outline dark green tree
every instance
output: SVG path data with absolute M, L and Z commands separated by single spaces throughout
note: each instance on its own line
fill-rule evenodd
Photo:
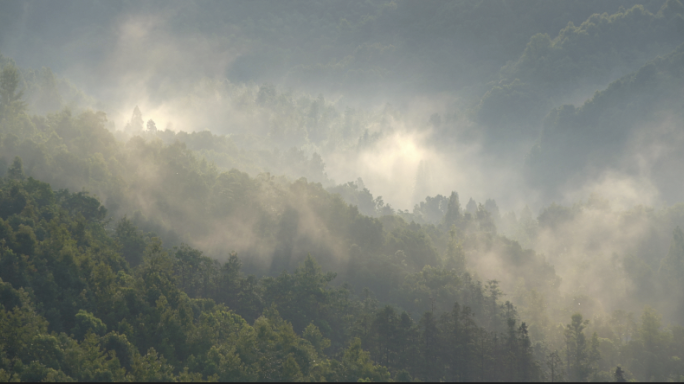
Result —
M 550 353 L 546 362 L 546 364 L 549 369 L 550 378 L 551 382 L 556 382 L 563 381 L 564 374 L 562 373 L 566 370 L 563 367 L 563 362 L 558 351 L 553 351 L 555 352 Z
M 399 318 L 394 309 L 388 305 L 383 308 L 376 316 L 371 326 L 374 337 L 374 353 L 377 357 L 375 361 L 389 368 L 393 368 L 397 366 L 397 348 L 399 333 Z
M 589 354 L 590 350 L 583 332 L 589 322 L 588 320 L 583 320 L 582 315 L 578 313 L 571 316 L 572 322 L 565 327 L 567 369 L 569 379 L 576 381 L 586 381 L 589 377 L 591 373 L 591 363 Z
M 9 167 L 8 171 L 7 176 L 9 179 L 18 180 L 24 180 L 25 177 L 22 164 L 22 161 L 20 157 L 16 156 L 13 161 L 12 165 Z
M 144 251 L 145 251 L 146 243 L 145 239 L 141 231 L 125 216 L 118 222 L 115 232 L 115 237 L 121 247 L 121 255 L 127 260 L 131 267 L 135 267 L 142 263 Z
M 421 377 L 429 381 L 439 381 L 442 377 L 442 363 L 441 358 L 442 354 L 441 335 L 435 316 L 432 312 L 425 312 L 421 319 L 419 324 L 421 331 L 421 337 L 419 350 L 422 362 L 422 368 Z

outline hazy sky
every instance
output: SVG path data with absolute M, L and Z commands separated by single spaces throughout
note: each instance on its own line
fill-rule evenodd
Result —
M 537 209 L 554 200 L 568 203 L 598 193 L 621 206 L 660 203 L 663 182 L 653 176 L 654 169 L 667 151 L 660 140 L 650 141 L 646 152 L 642 145 L 631 144 L 637 151 L 614 153 L 621 160 L 563 180 L 549 193 L 545 185 L 530 185 L 525 175 L 526 162 L 543 129 L 543 116 L 560 104 L 570 102 L 579 107 L 609 83 L 638 69 L 658 54 L 670 52 L 679 40 L 660 39 L 646 49 L 634 44 L 614 43 L 618 59 L 606 58 L 605 74 L 578 73 L 573 81 L 550 83 L 539 70 L 530 74 L 515 68 L 515 62 L 529 56 L 532 35 L 540 33 L 572 39 L 569 23 L 579 26 L 594 13 L 623 11 L 636 2 L 571 2 L 553 5 L 542 2 L 428 2 L 424 3 L 379 1 L 365 3 L 292 1 L 278 2 L 246 1 L 218 2 L 1 1 L 0 52 L 23 66 L 37 69 L 45 65 L 99 101 L 93 106 L 106 111 L 115 129 L 123 129 L 134 107 L 139 105 L 145 119 L 154 119 L 158 127 L 190 131 L 208 129 L 217 133 L 252 132 L 257 112 L 241 109 L 235 95 L 256 95 L 252 90 L 265 83 L 274 84 L 279 92 L 322 97 L 341 114 L 350 106 L 376 117 L 363 120 L 357 134 L 378 132 L 373 142 L 362 148 L 320 143 L 302 143 L 308 153 L 321 153 L 329 176 L 338 184 L 361 177 L 374 195 L 380 195 L 396 208 L 410 209 L 427 195 L 449 194 L 452 190 L 480 202 L 492 197 L 505 209 L 519 210 L 527 204 Z M 522 77 L 524 85 L 490 108 L 484 101 L 499 87 L 511 87 L 513 77 Z M 650 140 L 642 134 L 652 125 L 669 127 L 679 125 L 678 116 L 650 121 L 634 134 L 633 144 Z M 654 17 L 664 2 L 645 3 L 644 17 Z M 477 113 L 502 114 L 495 128 Z M 589 51 L 567 53 L 596 60 L 602 53 Z M 563 50 L 561 37 L 556 45 L 559 52 Z M 438 113 L 439 125 L 429 119 Z M 626 166 L 637 162 L 639 170 Z

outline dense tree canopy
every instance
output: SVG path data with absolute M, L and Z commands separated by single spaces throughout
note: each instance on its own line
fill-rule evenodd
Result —
M 0 55 L 0 381 L 570 381 L 682 380 L 684 348 L 684 206 L 681 199 L 684 42 L 684 8 L 681 1 L 525 2 L 394 2 L 262 3 L 190 5 L 168 19 L 179 22 L 172 34 L 196 28 L 254 48 L 232 60 L 224 78 L 181 78 L 177 89 L 160 82 L 159 93 L 183 90 L 174 105 L 190 105 L 196 112 L 179 127 L 164 125 L 144 107 L 150 100 L 126 100 L 131 117 L 118 128 L 99 103 L 49 69 L 29 70 Z M 518 162 L 530 189 L 516 212 L 460 190 L 427 195 L 423 184 L 436 177 L 426 159 L 419 160 L 413 186 L 400 194 L 413 196 L 411 211 L 373 189 L 369 179 L 332 180 L 330 165 L 370 155 L 365 167 L 385 159 L 370 156 L 413 128 L 426 147 L 404 146 L 398 157 L 407 158 L 420 151 L 453 152 L 434 161 L 447 163 L 464 152 L 482 150 L 488 160 Z M 295 83 L 303 89 L 322 89 L 361 94 L 360 104 L 382 92 L 443 92 L 460 89 L 440 113 L 403 111 L 403 105 L 364 109 L 344 104 L 337 95 L 311 95 L 282 86 Z M 98 35 L 92 24 L 126 14 L 127 5 L 95 1 L 74 13 L 92 16 L 79 27 Z M 26 24 L 41 30 L 31 6 L 0 5 L 0 35 L 17 24 L 6 15 L 26 15 Z M 563 194 L 586 187 L 589 181 L 601 181 L 609 196 L 633 193 L 631 205 L 600 195 Z M 508 177 L 489 167 L 490 172 L 463 171 L 462 184 Z M 280 64 L 267 68 L 256 65 L 266 59 Z M 523 147 L 526 159 L 510 157 Z M 422 123 L 409 115 L 425 113 Z

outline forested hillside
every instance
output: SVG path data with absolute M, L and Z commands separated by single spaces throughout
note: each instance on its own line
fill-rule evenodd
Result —
M 0 247 L 0 381 L 684 381 L 684 257 L 683 132 L 684 6 L 680 0 L 614 2 L 452 1 L 286 2 L 0 2 Z
M 647 172 L 662 194 L 671 202 L 681 198 L 682 185 L 677 175 L 683 160 L 680 149 L 682 144 L 682 133 L 675 125 L 684 118 L 681 101 L 684 96 L 684 44 L 666 56 L 657 58 L 630 75 L 618 79 L 577 108 L 570 104 L 552 110 L 545 119 L 541 136 L 538 145 L 532 149 L 529 160 L 531 177 L 535 183 L 547 185 L 552 189 L 563 189 L 563 181 L 570 180 L 577 174 L 584 176 L 610 168 L 618 169 L 634 176 L 640 176 Z M 661 151 L 658 157 L 648 154 L 655 150 Z M 640 163 L 638 157 L 644 158 Z M 549 164 L 555 165 L 551 170 Z

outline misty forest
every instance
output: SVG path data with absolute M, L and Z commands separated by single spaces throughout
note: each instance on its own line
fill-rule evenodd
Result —
M 392 0 L 72 1 L 0 0 L 0 381 L 683 381 L 684 373 L 684 0 L 559 1 L 528 0 L 418 1 Z

